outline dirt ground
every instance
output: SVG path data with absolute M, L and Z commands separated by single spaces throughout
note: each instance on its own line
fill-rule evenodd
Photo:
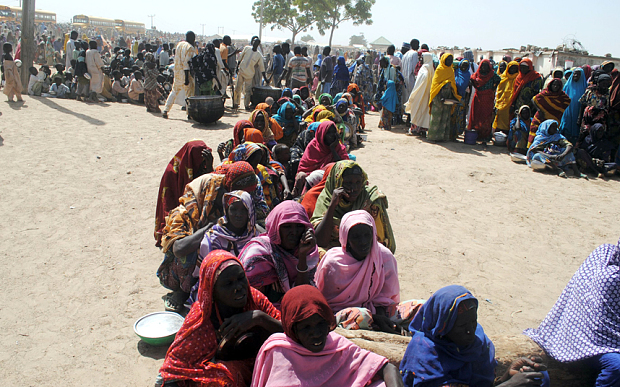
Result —
M 215 150 L 218 143 L 231 137 L 233 124 L 249 114 L 228 112 L 217 125 L 204 126 L 188 121 L 177 105 L 167 121 L 141 107 L 124 104 L 91 104 L 26 96 L 24 105 L 0 102 L 0 212 L 4 218 L 0 233 L 0 266 L 3 300 L 0 306 L 0 379 L 3 385 L 38 386 L 152 386 L 166 350 L 143 345 L 133 332 L 133 322 L 147 313 L 163 310 L 162 295 L 166 293 L 154 275 L 163 256 L 154 245 L 153 232 L 155 205 L 161 175 L 172 156 L 187 140 L 202 139 Z M 401 298 L 428 298 L 432 292 L 448 284 L 466 285 L 480 301 L 479 322 L 491 337 L 518 337 L 524 328 L 538 326 L 580 264 L 594 248 L 603 243 L 617 243 L 620 233 L 620 187 L 618 179 L 583 180 L 533 172 L 524 165 L 512 163 L 504 148 L 475 146 L 454 143 L 435 145 L 405 135 L 401 128 L 388 133 L 375 128 L 379 118 L 376 112 L 367 120 L 370 130 L 365 147 L 354 152 L 373 184 L 377 184 L 388 196 L 390 217 L 397 240 Z

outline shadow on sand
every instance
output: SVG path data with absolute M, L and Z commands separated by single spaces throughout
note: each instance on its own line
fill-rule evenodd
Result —
M 72 115 L 93 125 L 100 126 L 106 125 L 105 122 L 89 116 L 84 114 L 79 113 L 66 108 L 59 105 L 52 99 L 48 98 L 39 98 L 38 101 L 45 105 L 62 113 L 68 114 Z M 103 107 L 108 105 L 100 104 L 92 104 L 96 106 L 99 105 Z

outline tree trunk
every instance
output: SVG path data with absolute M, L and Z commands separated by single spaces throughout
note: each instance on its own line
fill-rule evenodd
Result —
M 291 48 L 294 48 L 296 35 L 300 32 L 296 29 L 292 31 L 293 33 L 291 44 Z
M 24 89 L 24 94 L 27 94 L 27 87 L 30 75 L 29 68 L 32 66 L 35 59 L 36 49 L 36 44 L 34 41 L 35 32 L 34 31 L 35 27 L 34 23 L 35 7 L 35 0 L 24 0 L 23 5 L 21 27 L 21 59 L 22 63 L 21 72 L 21 78 Z
M 334 31 L 336 27 L 335 17 L 332 22 L 332 26 L 330 35 L 329 44 L 330 48 L 332 46 L 332 42 Z

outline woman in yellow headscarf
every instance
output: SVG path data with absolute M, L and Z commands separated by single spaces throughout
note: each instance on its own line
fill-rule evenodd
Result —
M 429 107 L 431 116 L 429 129 L 427 135 L 427 139 L 433 141 L 448 141 L 450 138 L 450 130 L 451 112 L 454 104 L 445 103 L 453 100 L 460 101 L 461 97 L 458 93 L 456 83 L 454 70 L 452 66 L 453 62 L 453 54 L 446 53 L 441 56 L 440 63 L 435 72 L 432 80 Z
M 503 131 L 507 133 L 510 128 L 510 104 L 512 97 L 514 83 L 519 72 L 519 63 L 515 61 L 511 61 L 508 65 L 506 69 L 501 75 L 501 80 L 497 88 L 495 108 L 496 108 L 496 116 L 493 125 L 494 131 Z

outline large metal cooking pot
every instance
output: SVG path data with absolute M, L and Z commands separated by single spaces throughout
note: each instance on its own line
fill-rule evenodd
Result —
M 224 114 L 224 98 L 218 94 L 213 96 L 194 96 L 186 99 L 188 118 L 204 124 L 213 123 L 220 119 Z
M 282 93 L 282 89 L 274 87 L 268 86 L 259 86 L 257 87 L 253 87 L 251 101 L 254 107 L 255 106 L 260 103 L 263 103 L 267 97 L 272 97 L 276 101 L 281 98 Z

